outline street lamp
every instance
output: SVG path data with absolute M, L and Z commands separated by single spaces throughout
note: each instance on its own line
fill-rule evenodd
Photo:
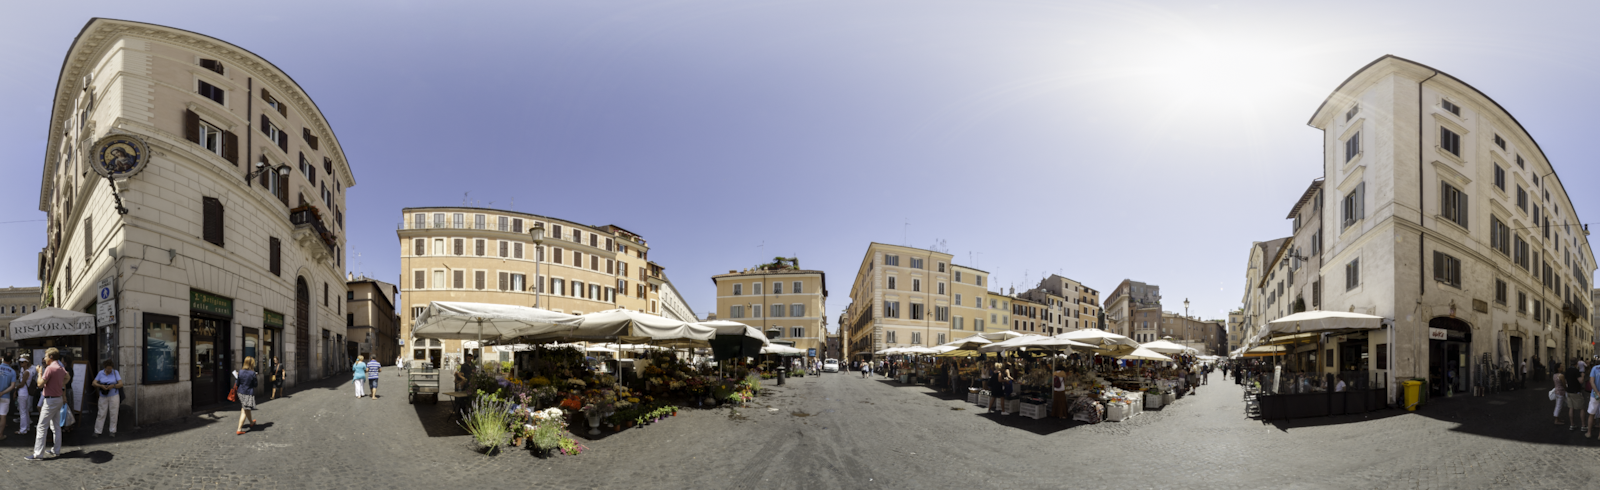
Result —
M 542 243 L 545 231 L 543 223 L 535 222 L 530 231 L 531 236 L 535 246 L 534 254 L 536 266 L 535 285 L 536 296 L 535 307 L 540 307 L 544 281 L 541 274 L 541 263 L 543 260 L 543 254 Z

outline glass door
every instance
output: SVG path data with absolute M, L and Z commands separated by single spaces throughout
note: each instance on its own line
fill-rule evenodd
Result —
M 191 317 L 191 382 L 192 404 L 195 408 L 213 404 L 218 402 L 215 391 L 217 367 L 219 356 L 216 339 L 217 329 L 214 321 L 207 319 Z

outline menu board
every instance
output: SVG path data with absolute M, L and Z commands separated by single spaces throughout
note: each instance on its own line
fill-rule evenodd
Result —
M 75 362 L 72 366 L 72 378 L 71 395 L 73 402 L 72 406 L 77 411 L 81 411 L 83 407 L 82 399 L 86 382 L 86 375 L 88 364 L 85 362 Z

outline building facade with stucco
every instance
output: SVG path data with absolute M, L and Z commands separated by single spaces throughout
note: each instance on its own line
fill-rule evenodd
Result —
M 96 18 L 89 21 L 71 44 L 60 72 L 49 119 L 40 187 L 40 209 L 48 214 L 46 245 L 39 255 L 42 305 L 98 314 L 104 304 L 116 315 L 99 317 L 95 335 L 18 339 L 26 348 L 58 347 L 87 366 L 111 359 L 130 385 L 121 402 L 139 424 L 177 418 L 223 403 L 231 382 L 230 373 L 247 357 L 259 358 L 262 371 L 281 358 L 291 387 L 344 370 L 344 205 L 345 191 L 356 184 L 342 148 L 327 119 L 302 86 L 275 65 L 244 48 L 204 34 L 148 23 Z M 96 397 L 85 396 L 74 409 L 86 410 Z

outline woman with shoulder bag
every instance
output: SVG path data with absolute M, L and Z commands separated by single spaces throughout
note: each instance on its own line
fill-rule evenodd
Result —
M 249 429 L 253 430 L 256 424 L 252 411 L 256 409 L 255 392 L 258 382 L 258 375 L 254 370 L 256 363 L 254 357 L 246 357 L 242 364 L 242 368 L 236 372 L 235 388 L 236 392 L 236 397 L 241 406 L 241 416 L 235 435 L 242 435 L 246 433 L 245 424 L 249 423 Z

